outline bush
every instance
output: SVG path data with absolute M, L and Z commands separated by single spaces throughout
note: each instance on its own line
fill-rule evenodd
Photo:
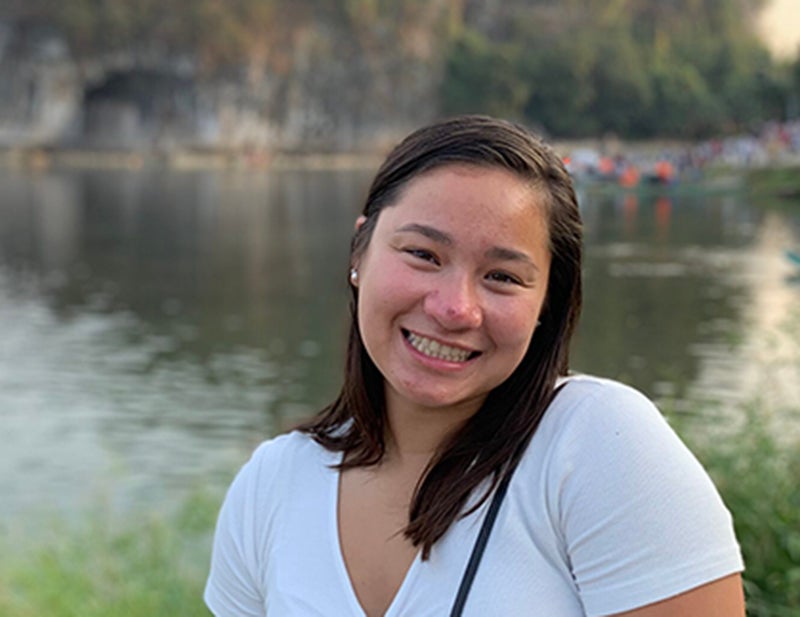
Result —
M 745 409 L 746 418 L 742 427 L 733 436 L 692 447 L 708 469 L 733 516 L 735 528 L 745 559 L 744 583 L 749 617 L 797 617 L 800 613 L 800 442 L 779 443 L 776 432 L 756 404 Z
M 161 615 L 194 617 L 209 614 L 202 601 L 203 583 L 208 564 L 210 537 L 219 501 L 203 496 L 195 496 L 187 500 L 180 512 L 170 519 L 153 519 L 115 531 L 108 515 L 99 515 L 78 532 L 59 528 L 59 542 L 24 556 L 12 556 L 4 546 L 0 574 L 0 617 L 139 617 Z

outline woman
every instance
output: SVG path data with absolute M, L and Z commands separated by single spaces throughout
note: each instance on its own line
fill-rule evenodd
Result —
M 376 175 L 355 230 L 351 251 L 352 316 L 344 385 L 337 400 L 299 430 L 262 444 L 234 481 L 220 513 L 205 602 L 217 616 L 252 615 L 409 616 L 474 615 L 570 617 L 597 615 L 731 617 L 744 615 L 740 573 L 742 564 L 729 516 L 708 477 L 647 399 L 618 382 L 568 375 L 568 349 L 581 306 L 581 222 L 572 183 L 559 157 L 521 126 L 485 117 L 465 116 L 435 124 L 413 133 L 392 151 Z M 499 507 L 484 550 L 473 579 L 463 576 L 488 510 Z

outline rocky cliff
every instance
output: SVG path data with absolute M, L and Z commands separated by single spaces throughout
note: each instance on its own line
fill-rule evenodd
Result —
M 153 42 L 79 57 L 60 30 L 40 20 L 0 21 L 0 147 L 107 149 L 131 151 L 230 150 L 273 153 L 290 152 L 369 152 L 382 149 L 400 135 L 436 115 L 443 49 L 453 1 L 436 0 L 416 5 L 416 10 L 400 19 L 373 19 L 363 24 L 310 12 L 282 23 L 256 52 L 236 64 L 208 71 L 200 55 L 160 48 Z

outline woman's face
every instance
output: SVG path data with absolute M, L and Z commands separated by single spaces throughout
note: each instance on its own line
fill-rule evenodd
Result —
M 489 392 L 509 377 L 527 352 L 547 290 L 550 260 L 547 226 L 541 195 L 506 170 L 452 164 L 425 173 L 410 181 L 394 204 L 381 210 L 369 244 L 354 264 L 358 271 L 358 315 L 361 336 L 369 355 L 384 377 L 389 412 L 408 404 L 416 408 L 454 409 L 470 415 L 478 409 Z

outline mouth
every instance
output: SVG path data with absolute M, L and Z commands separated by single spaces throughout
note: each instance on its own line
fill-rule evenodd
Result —
M 403 336 L 415 350 L 426 356 L 437 359 L 453 362 L 464 363 L 480 355 L 481 352 L 448 345 L 435 340 L 424 337 L 402 328 Z

